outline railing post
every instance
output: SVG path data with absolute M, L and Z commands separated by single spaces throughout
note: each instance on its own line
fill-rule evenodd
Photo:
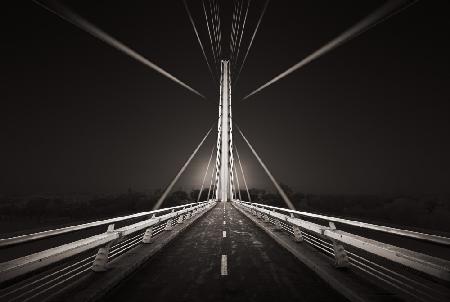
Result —
M 300 228 L 297 226 L 293 226 L 294 240 L 294 241 L 299 242 L 303 242 L 303 238 Z
M 108 257 L 110 248 L 113 242 L 109 242 L 103 246 L 99 248 L 99 249 L 94 260 L 93 264 L 91 268 L 94 272 L 102 272 L 107 270 Z M 111 225 L 108 225 L 107 233 L 110 233 L 114 231 L 114 224 L 109 224 Z
M 147 228 L 144 234 L 142 241 L 142 243 L 146 243 L 147 244 L 152 242 L 153 231 L 153 227 L 148 227 L 150 228 Z
M 152 242 L 153 232 L 153 226 L 150 227 L 146 229 L 143 237 L 142 242 L 143 243 L 147 244 Z M 154 213 L 151 218 L 152 219 L 154 219 L 156 216 Z
M 275 219 L 274 226 L 275 224 L 275 229 L 278 230 L 282 230 L 282 228 L 281 221 L 277 218 L 273 218 Z M 275 211 L 271 211 L 274 213 L 275 213 Z
M 173 224 L 173 219 L 171 218 L 167 220 L 166 225 L 164 229 L 166 231 L 171 231 L 173 229 L 172 222 Z M 173 208 L 171 213 L 175 213 L 174 212 Z
M 335 267 L 340 268 L 345 268 L 349 266 L 349 261 L 348 256 L 342 244 L 335 240 L 332 240 L 335 257 Z M 336 230 L 336 226 L 333 222 L 329 222 L 329 225 L 332 230 Z
M 257 211 L 257 218 L 261 219 L 262 217 L 262 215 L 260 211 Z
M 276 219 L 275 222 L 275 229 L 278 230 L 282 230 L 282 228 L 281 221 L 278 219 Z
M 192 210 L 191 211 L 192 205 L 190 205 L 190 206 L 187 213 L 186 212 L 185 220 L 189 220 L 191 218 L 191 214 Z
M 252 208 L 252 213 L 255 217 L 257 214 L 257 212 L 255 208 Z
M 297 242 L 301 242 L 303 241 L 303 237 L 301 231 L 299 227 L 295 225 L 293 225 L 293 229 L 294 241 Z M 291 218 L 295 218 L 294 215 L 294 213 L 290 213 Z
M 184 214 L 182 214 L 178 216 L 177 224 L 178 222 L 178 224 L 182 224 L 183 222 L 183 218 Z M 181 211 L 185 210 L 184 209 L 184 207 L 183 207 Z
M 271 215 L 269 216 L 268 214 L 268 221 L 270 224 L 270 216 L 272 216 L 274 221 L 273 223 L 275 227 L 275 230 L 281 230 L 282 228 L 280 220 L 277 218 L 275 218 L 275 215 Z M 273 210 L 269 210 L 269 213 L 277 213 Z

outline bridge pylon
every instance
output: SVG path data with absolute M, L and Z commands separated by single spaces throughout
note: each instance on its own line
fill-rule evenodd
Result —
M 217 145 L 216 172 L 216 198 L 220 201 L 230 201 L 234 199 L 234 178 L 233 171 L 234 163 L 233 154 L 232 125 L 231 94 L 231 85 L 230 62 L 229 60 L 221 60 L 221 67 L 220 90 L 219 113 Z

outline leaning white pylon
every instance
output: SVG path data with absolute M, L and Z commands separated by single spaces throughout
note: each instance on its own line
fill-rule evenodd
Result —
M 232 194 L 233 182 L 233 159 L 231 149 L 232 151 L 232 126 L 231 103 L 231 87 L 230 64 L 229 60 L 221 60 L 221 67 L 220 91 L 219 112 L 218 139 L 217 146 L 218 154 L 216 160 L 216 166 L 218 179 L 217 184 L 216 195 L 219 201 L 231 201 L 233 198 Z

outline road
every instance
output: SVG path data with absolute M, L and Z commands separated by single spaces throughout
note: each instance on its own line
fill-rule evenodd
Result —
M 259 301 L 347 301 L 326 284 L 315 274 L 285 250 L 247 218 L 228 203 L 217 203 L 219 204 L 171 243 L 165 250 L 154 257 L 129 278 L 106 296 L 103 301 Z

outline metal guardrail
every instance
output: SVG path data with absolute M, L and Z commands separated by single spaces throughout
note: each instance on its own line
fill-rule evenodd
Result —
M 415 231 L 400 229 L 386 226 L 382 226 L 374 224 L 351 220 L 347 219 L 324 215 L 311 213 L 302 211 L 298 211 L 287 209 L 270 206 L 257 203 L 252 203 L 241 201 L 239 202 L 244 203 L 250 204 L 254 206 L 279 212 L 283 213 L 296 214 L 301 216 L 306 217 L 323 220 L 329 222 L 334 222 L 341 223 L 347 225 L 359 227 L 364 229 L 368 229 L 387 233 L 416 239 L 450 246 L 450 238 L 445 237 L 437 235 L 423 233 Z
M 191 204 L 142 213 L 79 225 L 22 236 L 18 239 L 14 239 L 14 244 L 18 244 L 35 240 L 63 234 L 70 232 L 83 230 L 95 226 L 99 226 L 108 224 L 108 230 L 104 233 L 96 235 L 52 248 L 2 263 L 0 263 L 0 282 L 7 281 L 26 274 L 52 264 L 95 248 L 99 248 L 91 269 L 95 271 L 100 271 L 105 270 L 108 259 L 109 250 L 112 244 L 119 241 L 123 238 L 141 231 L 146 230 L 140 242 L 149 243 L 154 235 L 153 227 L 163 224 L 164 230 L 171 230 L 174 224 L 181 223 L 185 220 L 212 207 L 216 203 L 213 201 L 208 201 L 195 204 Z M 144 216 L 154 214 L 151 218 L 114 230 L 114 222 L 122 221 Z M 169 213 L 156 217 L 156 213 L 169 212 Z
M 191 203 L 189 204 L 162 209 L 146 212 L 142 212 L 134 214 L 97 221 L 66 227 L 29 234 L 21 235 L 13 237 L 0 239 L 0 248 L 4 247 L 11 246 L 33 241 L 52 237 L 64 234 L 87 229 L 104 225 L 107 225 L 132 219 L 139 218 L 160 213 L 166 212 L 195 205 L 195 203 Z
M 370 254 L 378 256 L 429 275 L 446 281 L 450 281 L 450 261 L 434 257 L 421 253 L 413 251 L 359 236 L 341 230 L 337 230 L 333 222 L 340 222 L 350 224 L 350 220 L 341 221 L 341 219 L 326 216 L 294 211 L 290 210 L 257 204 L 235 201 L 235 205 L 269 222 L 270 220 L 281 229 L 281 222 L 289 225 L 293 227 L 293 234 L 299 241 L 303 240 L 301 231 L 306 231 L 324 239 L 330 240 L 333 244 L 335 260 L 338 266 L 345 266 L 348 262 L 348 258 L 342 244 L 364 251 Z M 329 222 L 329 227 L 310 222 L 299 218 L 294 217 L 294 213 L 310 217 L 323 219 Z M 367 224 L 360 222 L 355 222 L 353 225 L 374 229 L 375 225 Z M 402 232 L 393 232 L 380 226 L 376 226 L 383 231 L 402 236 Z M 422 234 L 426 236 L 418 238 L 434 242 L 436 241 L 423 239 L 433 235 Z M 289 215 L 281 213 L 289 213 Z

